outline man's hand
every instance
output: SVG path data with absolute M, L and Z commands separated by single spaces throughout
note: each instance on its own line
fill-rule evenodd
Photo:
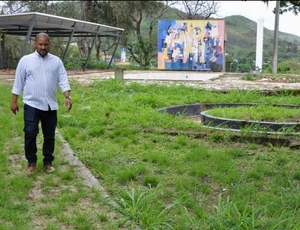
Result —
M 11 104 L 11 110 L 16 116 L 16 114 L 19 110 L 19 107 L 17 103 L 13 102 Z
M 66 98 L 65 101 L 65 106 L 67 107 L 67 111 L 70 111 L 72 107 L 72 102 L 70 98 Z

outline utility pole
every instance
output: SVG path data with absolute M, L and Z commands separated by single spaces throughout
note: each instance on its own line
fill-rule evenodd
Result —
M 272 68 L 272 74 L 275 75 L 277 74 L 277 70 L 278 54 L 278 44 L 279 26 L 279 17 L 280 5 L 280 1 L 276 1 L 276 5 L 275 20 L 274 37 L 273 53 Z

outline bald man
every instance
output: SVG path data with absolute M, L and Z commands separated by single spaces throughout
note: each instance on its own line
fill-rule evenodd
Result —
M 48 172 L 52 172 L 55 170 L 52 164 L 54 157 L 53 155 L 55 146 L 55 131 L 57 124 L 57 112 L 58 108 L 57 93 L 57 86 L 59 86 L 65 97 L 65 105 L 68 111 L 72 108 L 72 103 L 70 94 L 71 90 L 65 68 L 60 58 L 50 53 L 49 52 L 51 44 L 48 34 L 44 33 L 38 33 L 35 39 L 35 50 L 33 53 L 23 56 L 20 60 L 16 69 L 14 84 L 12 90 L 12 95 L 11 110 L 16 115 L 19 110 L 18 101 L 18 97 L 23 93 L 24 113 L 24 143 L 25 156 L 28 162 L 27 173 L 34 173 L 36 170 L 37 160 L 37 145 L 36 141 L 39 130 L 39 121 L 41 124 L 43 139 L 43 145 L 42 149 L 44 169 Z

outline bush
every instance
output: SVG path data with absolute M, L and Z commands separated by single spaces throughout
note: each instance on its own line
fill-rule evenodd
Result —
M 278 64 L 278 70 L 277 68 L 278 73 L 287 74 L 299 74 L 300 70 L 300 64 L 299 60 L 295 59 L 291 59 L 287 60 Z

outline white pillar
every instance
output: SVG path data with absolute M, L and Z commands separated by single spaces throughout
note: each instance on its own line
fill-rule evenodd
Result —
M 260 18 L 258 19 L 257 28 L 257 32 L 256 49 L 256 69 L 260 72 L 262 68 L 263 56 L 263 35 L 264 23 L 264 19 Z
M 121 50 L 121 62 L 126 62 L 126 50 L 127 49 L 123 48 Z

